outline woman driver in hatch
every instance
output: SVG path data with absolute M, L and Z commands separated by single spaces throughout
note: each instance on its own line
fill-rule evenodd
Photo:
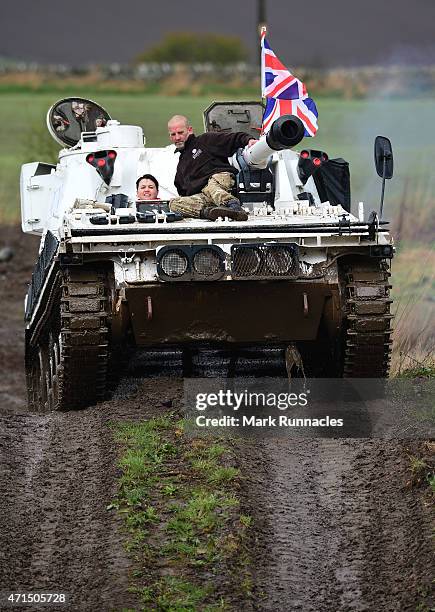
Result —
M 157 180 L 152 174 L 146 174 L 137 179 L 136 184 L 137 192 L 136 199 L 140 201 L 147 200 L 158 200 L 158 194 L 159 184 Z

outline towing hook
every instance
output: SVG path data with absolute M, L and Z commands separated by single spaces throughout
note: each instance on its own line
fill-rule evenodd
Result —
M 147 314 L 146 315 L 147 321 L 151 321 L 153 316 L 153 309 L 152 302 L 152 298 L 151 296 L 147 296 L 146 301 Z
M 304 317 L 307 317 L 309 313 L 309 310 L 308 297 L 306 292 L 303 292 L 303 311 Z

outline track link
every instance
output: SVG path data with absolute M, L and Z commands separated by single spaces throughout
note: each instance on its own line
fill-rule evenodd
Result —
M 41 411 L 78 409 L 93 404 L 105 398 L 109 347 L 107 282 L 105 272 L 97 269 L 67 268 L 59 271 L 56 281 L 59 287 L 48 305 L 46 319 L 40 327 L 39 333 L 33 335 L 28 359 L 27 374 L 30 406 Z
M 107 317 L 107 305 L 106 276 L 104 272 L 91 270 L 67 269 L 63 276 L 61 304 L 61 325 L 59 343 L 61 359 L 60 370 L 61 374 L 59 392 L 59 401 L 63 409 L 85 406 L 104 399 L 106 391 L 106 382 L 109 351 Z
M 392 302 L 390 298 L 389 269 L 386 261 L 367 260 L 362 262 L 356 261 L 345 265 L 343 269 L 344 276 L 343 281 L 345 297 L 346 319 L 346 327 L 344 343 L 343 377 L 365 378 L 370 377 L 375 378 L 388 376 L 391 348 L 391 321 L 390 306 Z

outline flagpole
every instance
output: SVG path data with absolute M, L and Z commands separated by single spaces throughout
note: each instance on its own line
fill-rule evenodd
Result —
M 265 68 L 264 61 L 263 42 L 267 33 L 267 29 L 265 25 L 262 25 L 260 31 L 260 72 L 261 70 L 260 80 L 261 94 L 260 92 L 261 103 L 265 106 L 264 90 L 265 92 Z

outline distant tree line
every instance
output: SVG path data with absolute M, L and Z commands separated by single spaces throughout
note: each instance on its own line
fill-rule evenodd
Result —
M 137 56 L 136 62 L 198 63 L 231 64 L 246 61 L 248 57 L 248 51 L 239 38 L 234 36 L 200 33 L 179 32 L 167 34 L 161 42 Z

